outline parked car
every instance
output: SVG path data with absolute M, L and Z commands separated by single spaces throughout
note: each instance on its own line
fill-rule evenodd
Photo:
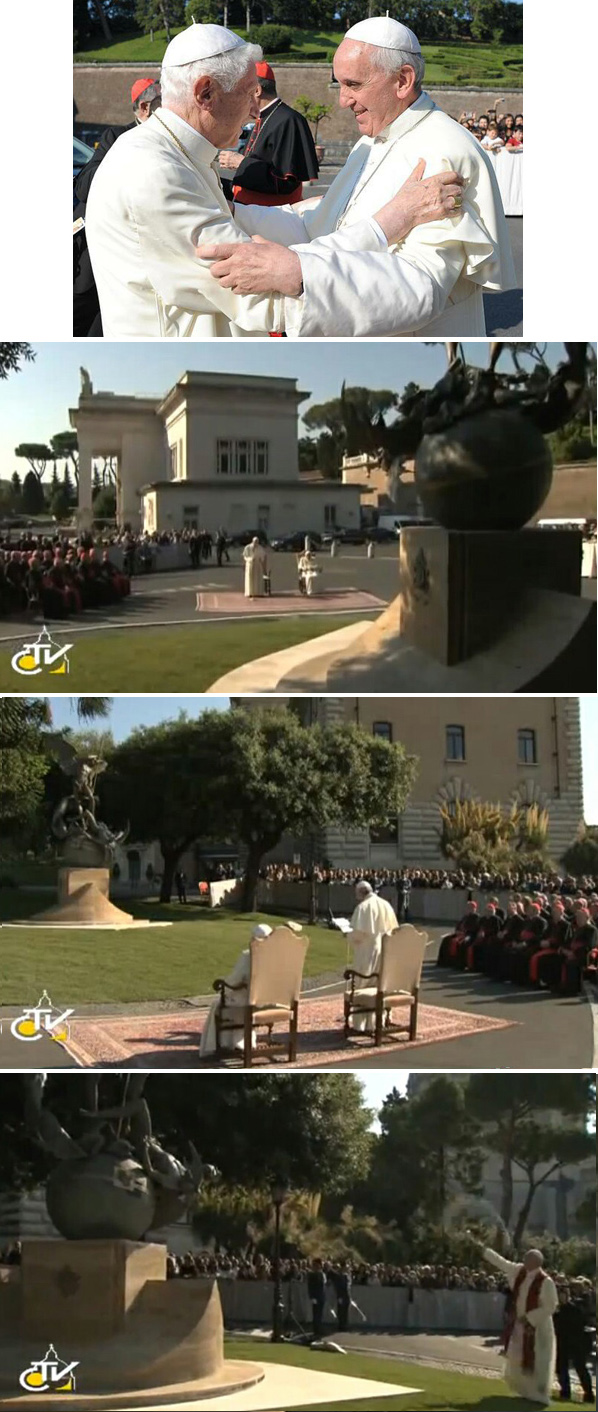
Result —
M 304 549 L 305 538 L 309 538 L 313 548 L 320 548 L 322 544 L 322 537 L 318 533 L 307 530 L 299 530 L 289 534 L 272 539 L 271 548 L 277 552 L 285 551 L 300 552 Z
M 83 169 L 94 155 L 94 149 L 77 137 L 73 135 L 73 179 L 75 180 Z
M 385 543 L 396 543 L 398 539 L 398 532 L 399 531 L 378 525 L 376 526 L 369 526 L 365 531 L 367 541 L 384 544 Z
M 227 543 L 233 547 L 244 547 L 249 544 L 256 536 L 265 547 L 269 543 L 267 534 L 263 530 L 256 528 L 242 530 L 231 534 L 227 536 Z
M 362 527 L 356 528 L 338 528 L 323 535 L 321 543 L 330 545 L 334 541 L 340 544 L 358 545 L 362 545 L 366 543 L 367 533 L 366 529 Z

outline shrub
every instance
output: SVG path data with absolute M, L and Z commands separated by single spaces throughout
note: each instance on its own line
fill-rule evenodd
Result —
M 265 24 L 260 26 L 252 26 L 248 33 L 248 37 L 250 41 L 261 46 L 264 51 L 270 54 L 288 52 L 292 46 L 293 32 L 290 27 L 272 24 Z

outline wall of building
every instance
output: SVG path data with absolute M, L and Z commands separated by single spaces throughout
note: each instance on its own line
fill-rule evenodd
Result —
M 130 522 L 133 528 L 140 528 L 141 520 L 139 491 L 141 486 L 168 474 L 166 438 L 163 423 L 155 412 L 158 404 L 148 399 L 120 398 L 95 393 L 92 397 L 82 397 L 77 408 L 70 410 L 70 423 L 77 431 L 79 443 L 79 515 L 83 523 L 91 518 L 92 494 L 92 462 L 95 457 L 118 456 L 118 481 L 119 523 Z
M 91 64 L 77 63 L 74 67 L 74 106 L 76 131 L 112 125 L 124 127 L 132 121 L 130 98 L 131 86 L 138 77 L 159 77 L 159 65 L 111 64 Z M 354 119 L 348 111 L 340 108 L 338 102 L 338 87 L 331 84 L 331 66 L 321 64 L 297 63 L 275 65 L 278 91 L 283 100 L 293 106 L 298 96 L 305 93 L 311 100 L 332 106 L 332 113 L 320 126 L 318 138 L 324 145 L 341 142 L 353 145 L 358 136 Z M 457 118 L 464 109 L 481 113 L 496 101 L 497 91 L 461 88 L 429 88 L 429 92 L 444 110 Z M 501 92 L 503 111 L 517 112 L 522 110 L 523 97 L 520 89 Z
M 165 485 L 147 493 L 144 527 L 151 530 L 180 529 L 194 517 L 197 521 L 197 526 L 213 530 L 222 525 L 231 533 L 258 527 L 258 521 L 271 537 L 302 529 L 323 533 L 326 528 L 326 506 L 335 506 L 337 524 L 345 526 L 358 526 L 360 522 L 359 490 L 354 487 L 344 487 L 336 483 L 332 485 L 303 485 L 299 482 L 290 483 L 289 487 L 273 486 L 266 478 L 257 482 L 236 478 L 221 485 L 189 483 L 188 487 Z
M 509 805 L 515 795 L 529 802 L 535 800 L 548 808 L 550 816 L 549 848 L 557 861 L 574 838 L 583 816 L 583 794 L 579 703 L 576 697 L 550 698 L 515 698 L 493 699 L 428 697 L 423 704 L 420 698 L 325 697 L 303 700 L 305 718 L 330 723 L 357 721 L 370 731 L 378 720 L 390 722 L 394 738 L 419 759 L 418 774 L 406 809 L 400 819 L 397 836 L 384 843 L 371 843 L 369 830 L 324 829 L 319 840 L 319 856 L 340 867 L 446 866 L 438 845 L 438 802 L 441 791 L 454 798 L 472 796 Z M 462 763 L 445 758 L 446 727 L 451 723 L 465 727 L 465 759 Z M 537 764 L 519 764 L 517 756 L 517 731 L 522 727 L 536 730 Z

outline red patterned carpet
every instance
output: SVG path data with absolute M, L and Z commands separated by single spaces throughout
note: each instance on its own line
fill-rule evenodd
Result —
M 232 615 L 245 614 L 266 614 L 307 613 L 316 614 L 321 611 L 332 612 L 367 611 L 381 609 L 386 606 L 385 601 L 367 592 L 349 589 L 343 592 L 324 588 L 310 598 L 293 591 L 274 593 L 269 597 L 249 599 L 239 592 L 228 591 L 216 592 L 197 592 L 197 611 Z
M 200 1036 L 207 1012 L 189 1007 L 183 1011 L 138 1016 L 82 1018 L 71 1021 L 69 1051 L 80 1064 L 87 1066 L 162 1068 L 214 1067 L 214 1059 L 200 1060 L 198 1053 Z M 342 1031 L 342 1000 L 337 997 L 302 1001 L 300 1009 L 299 1053 L 296 1067 L 320 1067 L 351 1058 L 359 1065 L 360 1059 L 384 1052 L 396 1055 L 397 1066 L 409 1063 L 408 1053 L 421 1046 L 510 1027 L 510 1022 L 486 1016 L 432 1006 L 420 1005 L 417 1040 L 411 1043 L 401 1033 L 377 1049 L 369 1039 L 360 1037 L 345 1044 Z M 230 1064 L 239 1064 L 239 1056 L 231 1056 Z

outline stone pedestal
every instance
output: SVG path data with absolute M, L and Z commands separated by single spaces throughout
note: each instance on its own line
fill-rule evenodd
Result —
M 180 1281 L 166 1280 L 166 1247 L 120 1240 L 34 1240 L 24 1242 L 22 1263 L 16 1280 L 0 1285 L 0 1410 L 22 1407 L 26 1391 L 19 1383 L 20 1376 L 52 1348 L 63 1363 L 76 1362 L 74 1392 L 46 1391 L 43 1396 L 44 1406 L 61 1409 L 114 1409 L 157 1404 L 174 1405 L 179 1401 L 228 1393 L 259 1381 L 264 1374 L 258 1365 L 224 1360 L 222 1310 L 215 1280 Z
M 449 531 L 436 526 L 402 530 L 399 551 L 399 595 L 375 623 L 367 627 L 345 652 L 325 654 L 321 638 L 312 659 L 309 643 L 303 646 L 301 662 L 267 687 L 281 692 L 382 693 L 516 692 L 521 691 L 592 692 L 596 690 L 596 604 L 580 597 L 582 542 L 579 532 L 530 529 L 519 531 Z
M 109 900 L 110 870 L 106 867 L 61 867 L 58 874 L 58 903 L 31 918 L 31 924 L 42 925 L 46 921 L 49 925 L 78 926 L 125 925 L 133 923 L 133 917 L 116 906 Z

